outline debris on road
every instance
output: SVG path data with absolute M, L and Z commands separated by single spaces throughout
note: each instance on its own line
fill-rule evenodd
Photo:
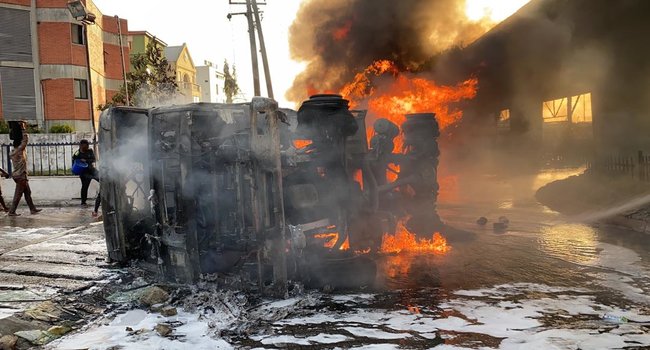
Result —
M 6 335 L 1 337 L 0 338 L 0 350 L 13 350 L 16 348 L 16 344 L 18 340 L 18 337 L 14 335 Z
M 169 295 L 166 291 L 159 287 L 155 286 L 151 286 L 142 290 L 139 298 L 138 299 L 141 304 L 146 306 L 150 306 L 158 304 L 161 304 L 165 302 L 169 299 Z
M 168 307 L 165 307 L 160 310 L 160 314 L 163 316 L 168 317 L 174 316 L 178 313 L 176 308 L 171 306 L 166 306 Z
M 154 329 L 160 336 L 165 337 L 169 336 L 172 332 L 173 331 L 171 326 L 169 324 L 163 323 L 158 323 L 154 328 Z

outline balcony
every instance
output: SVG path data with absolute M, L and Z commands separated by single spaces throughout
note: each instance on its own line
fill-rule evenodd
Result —
M 195 97 L 200 99 L 201 95 L 201 90 L 199 85 L 189 82 L 178 82 L 178 88 L 179 90 L 183 95 L 187 96 L 189 101 L 193 101 Z

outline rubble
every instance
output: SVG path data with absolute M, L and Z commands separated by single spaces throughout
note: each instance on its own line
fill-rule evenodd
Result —
M 137 302 L 145 306 L 151 307 L 162 308 L 164 304 L 169 298 L 169 294 L 161 288 L 157 286 L 143 285 L 145 286 L 138 286 L 118 291 L 105 298 L 107 301 L 120 304 Z
M 51 301 L 45 301 L 29 308 L 24 312 L 25 315 L 35 320 L 46 322 L 54 322 L 60 320 L 62 315 L 65 312 L 62 308 Z
M 6 335 L 1 337 L 0 338 L 0 350 L 13 350 L 16 348 L 16 344 L 18 340 L 18 337 L 14 335 Z
M 54 326 L 48 329 L 47 332 L 48 333 L 52 335 L 57 336 L 59 337 L 64 335 L 72 330 L 72 328 L 68 326 L 62 326 L 58 325 L 60 326 Z
M 166 306 L 168 307 L 165 307 L 160 310 L 160 313 L 162 316 L 169 317 L 177 315 L 178 313 L 176 308 L 171 306 Z
M 152 312 L 155 312 L 160 313 L 166 306 L 166 305 L 161 303 L 159 304 L 155 304 L 150 306 L 149 310 Z
M 154 329 L 160 336 L 165 337 L 169 336 L 172 332 L 173 331 L 172 327 L 168 324 L 164 323 L 158 323 L 154 328 Z
M 13 334 L 26 340 L 30 343 L 34 345 L 44 345 L 58 338 L 59 337 L 51 334 L 46 331 L 40 330 L 29 330 L 23 331 L 16 332 Z
M 146 306 L 151 306 L 156 304 L 160 304 L 165 302 L 169 299 L 169 295 L 166 291 L 161 288 L 156 286 L 152 286 L 142 290 L 138 300 L 140 303 Z

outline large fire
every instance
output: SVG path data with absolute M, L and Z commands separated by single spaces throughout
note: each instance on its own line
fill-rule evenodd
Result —
M 400 220 L 398 223 L 395 234 L 390 234 L 386 233 L 383 237 L 380 251 L 383 253 L 421 252 L 428 252 L 436 254 L 445 254 L 451 250 L 451 246 L 448 245 L 446 240 L 441 234 L 437 232 L 433 234 L 431 239 L 422 238 L 418 238 L 405 227 L 404 222 L 406 220 Z
M 377 60 L 355 76 L 352 81 L 342 87 L 339 92 L 345 99 L 349 100 L 351 109 L 364 107 L 368 109 L 367 128 L 367 137 L 369 141 L 374 133 L 372 126 L 377 118 L 386 118 L 400 127 L 406 120 L 405 115 L 411 113 L 434 112 L 441 130 L 459 121 L 462 117 L 462 110 L 452 107 L 455 103 L 474 98 L 477 92 L 478 80 L 472 77 L 453 86 L 438 85 L 435 81 L 426 79 L 408 72 L 402 72 L 391 60 Z M 430 239 L 419 239 L 405 227 L 404 222 L 407 218 L 403 218 L 398 224 L 395 234 L 387 233 L 383 235 L 380 253 L 425 252 L 437 254 L 445 254 L 451 249 L 446 240 L 440 233 L 434 233 Z M 338 233 L 329 232 L 314 236 L 324 240 L 323 247 L 333 248 L 338 239 Z M 392 182 L 397 179 L 400 169 L 399 165 L 391 164 L 386 174 L 388 181 Z M 402 134 L 395 138 L 395 151 L 399 152 L 403 151 L 403 143 Z M 339 32 L 333 33 L 337 39 L 343 39 L 349 29 L 344 25 Z M 363 187 L 363 180 L 360 172 L 353 175 L 356 181 Z M 347 239 L 340 250 L 350 249 Z M 306 146 L 306 143 L 295 144 L 297 148 Z M 310 90 L 309 94 L 316 94 L 317 90 Z
M 340 90 L 340 95 L 349 100 L 352 109 L 364 104 L 368 107 L 368 139 L 373 135 L 372 122 L 378 118 L 385 118 L 400 126 L 405 120 L 405 115 L 410 113 L 429 112 L 436 113 L 436 118 L 442 130 L 461 119 L 463 112 L 459 109 L 450 108 L 452 104 L 474 98 L 476 94 L 478 82 L 477 78 L 470 78 L 454 86 L 437 85 L 434 81 L 415 76 L 407 72 L 401 72 L 391 60 L 378 60 L 359 73 L 355 75 L 354 79 Z M 395 140 L 395 150 L 402 151 L 403 141 L 400 134 Z M 388 79 L 384 79 L 378 84 L 372 80 L 382 78 L 386 75 L 389 75 Z

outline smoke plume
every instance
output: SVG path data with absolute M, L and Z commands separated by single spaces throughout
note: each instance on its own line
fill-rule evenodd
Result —
M 401 71 L 417 72 L 426 69 L 428 61 L 436 54 L 455 45 L 466 45 L 487 31 L 493 24 L 490 20 L 470 21 L 465 14 L 465 0 L 333 0 L 325 1 L 309 0 L 302 5 L 290 30 L 290 46 L 293 59 L 308 63 L 306 69 L 296 78 L 292 87 L 287 93 L 287 99 L 295 101 L 303 100 L 310 92 L 323 91 L 337 91 L 360 71 L 377 60 L 383 59 L 392 60 Z

